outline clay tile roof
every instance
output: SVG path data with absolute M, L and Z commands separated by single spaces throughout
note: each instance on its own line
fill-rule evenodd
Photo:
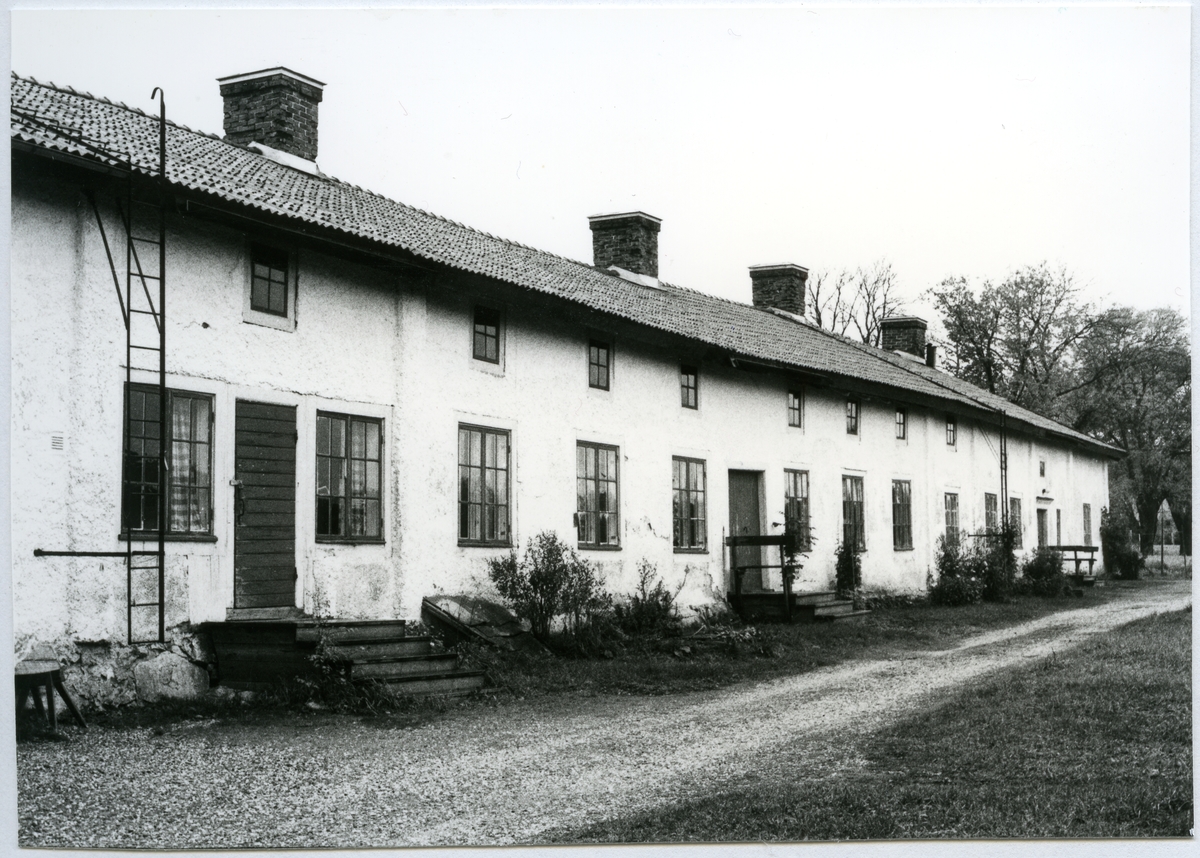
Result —
M 1110 454 L 1120 451 L 921 364 L 832 334 L 786 316 L 665 283 L 656 289 L 633 283 L 589 265 L 494 236 L 323 175 L 315 175 L 285 166 L 240 146 L 168 122 L 167 137 L 167 179 L 177 187 L 214 195 L 234 204 L 336 230 L 387 247 L 398 248 L 428 261 L 569 300 L 596 311 L 664 331 L 745 358 L 830 376 L 854 379 L 936 398 L 961 407 L 1007 412 L 1009 418 Z M 141 111 L 13 74 L 11 90 L 12 140 L 45 150 L 57 150 L 150 174 L 157 169 L 158 121 Z

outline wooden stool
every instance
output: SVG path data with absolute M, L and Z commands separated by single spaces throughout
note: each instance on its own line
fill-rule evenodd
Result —
M 57 717 L 54 694 L 56 688 L 74 718 L 84 730 L 88 729 L 85 721 L 67 691 L 61 677 L 60 665 L 55 660 L 28 659 L 17 663 L 15 667 L 16 699 L 16 708 L 18 718 L 23 714 L 28 696 L 32 694 L 36 709 L 47 719 L 52 732 L 57 732 Z M 46 704 L 44 708 L 41 696 L 41 690 L 44 686 L 46 695 Z

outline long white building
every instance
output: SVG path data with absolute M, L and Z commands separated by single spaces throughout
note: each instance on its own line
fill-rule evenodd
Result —
M 486 581 L 485 560 L 553 530 L 597 564 L 612 592 L 629 592 L 644 557 L 673 585 L 687 578 L 679 603 L 688 608 L 722 599 L 731 587 L 725 535 L 780 532 L 786 514 L 803 518 L 813 539 L 798 588 L 826 589 L 840 540 L 859 544 L 865 588 L 923 591 L 940 535 L 983 530 L 1009 512 L 1022 531 L 1022 546 L 1094 543 L 1108 493 L 1107 462 L 1120 452 L 937 370 L 921 319 L 891 319 L 882 350 L 851 342 L 802 321 L 807 271 L 793 264 L 751 267 L 753 305 L 730 302 L 661 281 L 657 269 L 658 219 L 641 212 L 593 216 L 594 264 L 574 261 L 482 233 L 328 177 L 316 167 L 318 82 L 284 68 L 225 78 L 226 139 L 165 123 L 165 173 L 158 184 L 160 118 L 66 88 L 14 76 L 12 83 L 12 551 L 17 655 L 48 644 L 67 662 L 76 648 L 157 638 L 159 607 L 165 640 L 189 641 L 202 623 L 221 623 L 275 609 L 349 619 L 416 619 L 426 595 L 476 592 Z M 166 505 L 162 588 L 156 585 L 160 502 Z M 166 243 L 155 244 L 160 211 Z

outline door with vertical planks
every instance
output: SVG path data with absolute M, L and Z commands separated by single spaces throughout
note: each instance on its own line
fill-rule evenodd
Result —
M 294 607 L 296 572 L 296 452 L 297 428 L 295 407 L 237 400 L 235 417 L 234 548 L 234 608 Z
M 760 505 L 761 472 L 736 470 L 729 470 L 728 474 L 729 484 L 730 536 L 754 536 L 762 534 L 762 523 Z M 734 568 L 741 566 L 759 566 L 762 562 L 762 549 L 758 547 L 741 547 L 733 549 L 731 560 Z M 742 587 L 744 591 L 756 591 L 764 589 L 765 577 L 762 569 L 750 568 L 743 574 Z

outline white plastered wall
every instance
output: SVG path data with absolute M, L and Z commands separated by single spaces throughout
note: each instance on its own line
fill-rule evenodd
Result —
M 863 397 L 859 435 L 845 433 L 845 392 L 812 386 L 806 390 L 802 428 L 787 426 L 787 380 L 780 374 L 737 369 L 646 333 L 637 337 L 564 320 L 561 314 L 506 305 L 503 367 L 483 367 L 469 354 L 473 298 L 456 282 L 380 272 L 296 246 L 299 272 L 295 330 L 279 330 L 243 321 L 249 239 L 235 230 L 191 218 L 175 218 L 169 232 L 168 366 L 170 387 L 214 395 L 214 540 L 168 543 L 168 626 L 223 619 L 232 602 L 233 416 L 238 398 L 297 407 L 297 605 L 351 618 L 418 617 L 423 595 L 476 589 L 484 579 L 486 559 L 502 551 L 457 545 L 457 425 L 462 422 L 507 429 L 512 437 L 513 534 L 518 546 L 543 529 L 573 541 L 576 442 L 610 443 L 620 449 L 621 551 L 588 551 L 615 593 L 633 589 L 639 559 L 652 561 L 671 587 L 687 579 L 680 601 L 686 608 L 718 599 L 727 587 L 722 541 L 728 526 L 728 470 L 762 471 L 763 518 L 768 527 L 782 520 L 785 468 L 808 470 L 815 544 L 799 586 L 820 589 L 830 584 L 842 517 L 841 476 L 854 473 L 864 478 L 867 551 L 862 561 L 866 586 L 903 591 L 922 590 L 944 522 L 944 492 L 959 492 L 961 527 L 981 527 L 985 492 L 999 492 L 998 434 L 960 415 L 957 446 L 945 445 L 945 411 L 910 405 L 908 439 L 895 439 L 895 403 L 884 397 Z M 125 633 L 125 577 L 120 559 L 33 558 L 33 549 L 118 551 L 124 332 L 99 231 L 78 187 L 17 174 L 14 178 L 12 256 L 12 440 L 13 577 L 18 649 L 44 639 L 121 640 Z M 313 506 L 316 411 L 321 409 L 384 419 L 384 544 L 317 544 Z M 1035 499 L 1041 495 L 1063 510 L 1064 542 L 1082 542 L 1082 503 L 1092 504 L 1092 541 L 1107 494 L 1107 463 L 1063 444 L 1041 442 L 1010 436 L 1010 494 L 1022 498 L 1026 549 L 1036 542 Z M 707 467 L 708 551 L 677 554 L 672 547 L 671 458 L 678 455 L 704 459 Z M 891 480 L 912 481 L 914 550 L 892 550 Z M 587 342 L 592 336 L 612 337 L 612 390 L 596 391 L 587 385 Z M 700 365 L 700 408 L 679 406 L 679 362 Z M 1037 462 L 1045 458 L 1048 477 L 1040 481 Z M 51 436 L 62 434 L 63 450 L 53 449 Z

